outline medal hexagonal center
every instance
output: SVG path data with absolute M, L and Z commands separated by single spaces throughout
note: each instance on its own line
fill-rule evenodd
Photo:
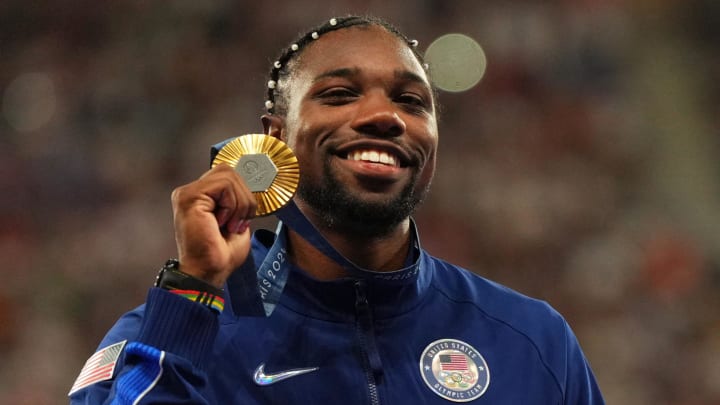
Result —
M 270 158 L 265 154 L 248 154 L 244 155 L 239 159 L 235 169 L 244 179 L 251 192 L 262 192 L 267 190 L 274 180 L 278 172 L 277 168 Z

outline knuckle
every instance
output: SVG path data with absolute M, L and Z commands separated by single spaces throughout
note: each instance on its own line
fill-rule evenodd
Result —
M 234 169 L 229 165 L 225 163 L 218 164 L 215 168 L 217 172 L 224 173 L 234 172 Z
M 174 204 L 181 200 L 182 196 L 184 192 L 184 186 L 181 186 L 174 189 L 173 190 L 171 194 L 171 200 Z
M 185 207 L 193 201 L 193 194 L 189 185 L 184 185 L 174 189 L 171 194 L 171 201 L 173 206 L 177 208 L 181 208 Z

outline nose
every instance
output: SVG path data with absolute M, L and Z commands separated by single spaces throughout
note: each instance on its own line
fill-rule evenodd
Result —
M 364 134 L 380 137 L 396 137 L 402 135 L 406 130 L 406 123 L 399 115 L 395 106 L 390 99 L 383 95 L 366 95 L 358 104 L 358 111 L 351 124 L 352 129 Z

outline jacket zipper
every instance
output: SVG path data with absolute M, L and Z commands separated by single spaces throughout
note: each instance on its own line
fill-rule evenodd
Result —
M 365 282 L 359 279 L 355 284 L 356 299 L 355 303 L 356 315 L 356 329 L 359 341 L 366 381 L 368 386 L 370 401 L 371 405 L 380 405 L 377 385 L 381 382 L 383 372 L 382 365 L 375 341 L 373 323 L 369 304 L 367 298 Z

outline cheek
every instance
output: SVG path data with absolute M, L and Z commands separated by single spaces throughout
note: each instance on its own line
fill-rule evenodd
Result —
M 313 183 L 318 178 L 322 177 L 324 160 L 320 151 L 318 151 L 313 139 L 303 128 L 299 128 L 299 130 L 291 134 L 288 140 L 288 144 L 295 154 L 298 160 L 301 178 L 307 180 L 312 179 Z
M 421 183 L 424 185 L 429 184 L 432 180 L 434 176 L 436 165 L 436 155 L 433 151 L 426 164 L 423 168 L 420 176 L 421 178 Z
M 317 154 L 311 139 L 308 139 L 307 133 L 301 129 L 292 133 L 288 138 L 288 144 L 296 155 L 302 167 L 311 163 L 316 159 L 313 159 Z
M 437 132 L 430 129 L 429 133 L 432 134 L 424 139 L 423 146 L 427 153 L 427 158 L 424 167 L 422 168 L 421 175 L 422 181 L 425 183 L 429 183 L 432 179 L 434 175 L 436 165 L 438 144 L 438 139 Z
M 430 125 L 425 133 L 428 135 L 423 137 L 422 141 L 423 148 L 426 152 L 427 156 L 427 166 L 432 166 L 434 169 L 435 164 L 438 146 L 439 142 L 438 133 L 437 127 Z
M 292 126 L 288 126 L 288 144 L 295 152 L 299 159 L 309 159 L 320 162 L 328 152 L 326 142 L 338 127 L 327 115 L 320 115 L 308 109 L 305 115 L 307 117 L 311 117 L 312 119 L 297 120 Z
M 299 158 L 304 154 L 308 148 L 308 143 L 307 136 L 308 130 L 307 125 L 298 119 L 286 120 L 286 133 L 287 143 Z

